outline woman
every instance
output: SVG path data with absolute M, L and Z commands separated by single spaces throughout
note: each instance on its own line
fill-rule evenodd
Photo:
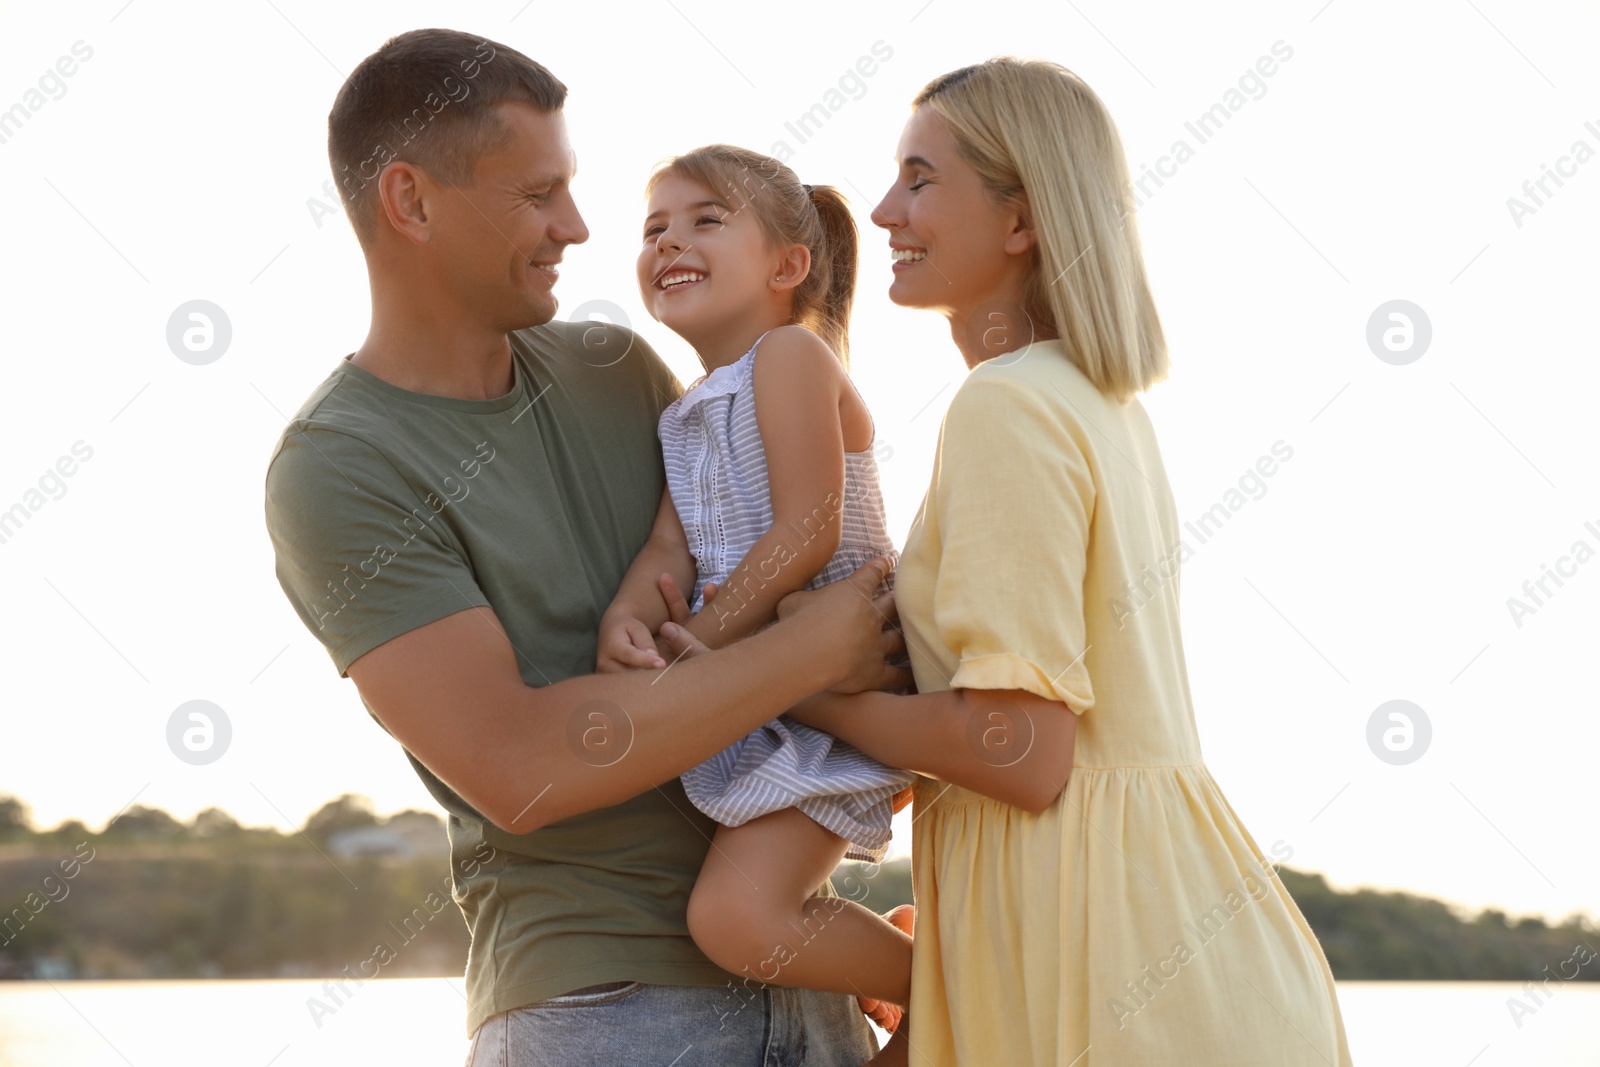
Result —
M 943 313 L 969 371 L 943 422 L 931 485 L 903 549 L 896 595 L 919 694 L 818 695 L 791 713 L 888 764 L 918 770 L 913 844 L 917 923 L 909 1021 L 874 1063 L 906 1062 L 908 1037 L 918 1065 L 1349 1065 L 1332 975 L 1314 935 L 1203 765 L 1186 676 L 1177 605 L 1178 519 L 1151 423 L 1134 395 L 1166 375 L 1166 347 L 1142 265 L 1120 139 L 1100 99 L 1077 77 L 1056 64 L 1001 58 L 937 78 L 918 95 L 898 148 L 899 178 L 875 211 L 894 251 L 892 301 Z

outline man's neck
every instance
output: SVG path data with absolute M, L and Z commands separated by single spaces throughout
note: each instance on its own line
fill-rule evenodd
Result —
M 508 337 L 435 322 L 382 322 L 376 314 L 367 337 L 350 361 L 382 380 L 401 389 L 431 395 L 474 400 L 499 398 L 511 392 L 515 381 Z

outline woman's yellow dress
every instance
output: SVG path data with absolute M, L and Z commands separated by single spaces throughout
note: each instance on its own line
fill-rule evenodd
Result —
M 1089 1067 L 1348 1067 L 1350 1061 L 1332 975 L 1317 940 L 1271 866 L 1291 852 L 1280 844 L 1267 857 L 1246 831 L 1202 761 L 1179 629 L 1178 566 L 1183 548 L 1173 499 L 1148 415 L 1137 401 L 1124 405 L 1099 393 L 1054 342 L 1042 342 L 979 365 L 955 395 L 942 427 L 933 478 L 899 562 L 895 592 L 919 690 L 1020 689 L 1063 702 L 1078 716 L 1073 766 L 1067 788 L 1050 808 L 1036 815 L 939 780 L 921 777 L 915 790 L 913 857 L 917 916 L 910 1022 L 912 1065 Z M 973 730 L 968 742 L 990 762 L 1009 764 L 1028 742 L 1026 724 L 998 719 Z

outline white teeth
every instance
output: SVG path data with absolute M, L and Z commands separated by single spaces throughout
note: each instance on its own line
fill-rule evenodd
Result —
M 682 284 L 704 280 L 706 275 L 690 271 L 669 274 L 663 277 L 659 283 L 659 288 L 668 289 Z
M 891 249 L 891 253 L 892 257 L 895 262 L 915 262 L 920 261 L 926 258 L 926 252 L 921 250 L 913 250 Z

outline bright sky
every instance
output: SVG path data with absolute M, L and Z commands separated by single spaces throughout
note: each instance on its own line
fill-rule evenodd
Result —
M 547 63 L 571 88 L 567 118 L 581 167 L 574 190 L 593 237 L 568 253 L 558 292 L 565 310 L 612 300 L 687 382 L 700 373 L 691 350 L 644 315 L 632 279 L 644 179 L 658 158 L 714 140 L 789 152 L 802 181 L 836 184 L 852 198 L 867 240 L 852 339 L 854 376 L 877 421 L 891 529 L 902 540 L 925 488 L 938 421 L 964 371 L 940 318 L 889 305 L 887 244 L 866 215 L 894 177 L 890 157 L 914 92 L 936 74 L 1000 53 L 1042 55 L 1080 72 L 1113 110 L 1136 177 L 1148 166 L 1139 223 L 1175 370 L 1148 398 L 1182 517 L 1193 522 L 1219 502 L 1230 516 L 1185 565 L 1182 589 L 1190 677 L 1207 763 L 1250 832 L 1340 885 L 1397 888 L 1519 912 L 1600 914 L 1590 779 L 1600 728 L 1590 671 L 1600 615 L 1600 499 L 1594 465 L 1596 235 L 1600 230 L 1600 78 L 1591 53 L 1600 17 L 1582 5 L 1303 3 L 1056 5 L 909 0 L 791 6 L 684 0 L 603 13 L 599 4 L 404 3 L 352 8 L 293 0 L 215 6 L 108 0 L 76 5 L 9 5 L 0 16 L 0 195 L 9 206 L 3 268 L 8 349 L 0 507 L 28 512 L 0 545 L 6 687 L 0 787 L 31 802 L 41 825 L 77 817 L 97 827 L 134 798 L 184 817 L 215 803 L 249 823 L 289 826 L 341 791 L 368 793 L 383 811 L 432 804 L 397 748 L 370 720 L 278 589 L 262 515 L 262 474 L 284 420 L 366 333 L 369 304 L 363 263 L 344 217 L 324 211 L 326 114 L 344 73 L 396 31 L 441 24 L 491 37 Z M 168 318 L 192 299 L 220 306 L 233 331 L 224 354 L 206 366 L 180 361 L 167 343 Z M 191 766 L 168 749 L 168 719 L 192 699 L 222 707 L 233 732 L 221 759 Z M 1391 699 L 1422 708 L 1432 739 L 1412 763 L 1386 763 L 1369 744 L 1369 719 Z M 837 108 L 804 142 L 788 127 L 817 103 Z M 1392 354 L 1407 328 L 1384 305 L 1409 301 L 1410 350 Z M 1189 126 L 1218 104 L 1226 118 L 1203 139 Z M 1250 471 L 1275 450 L 1290 456 L 1259 480 Z

